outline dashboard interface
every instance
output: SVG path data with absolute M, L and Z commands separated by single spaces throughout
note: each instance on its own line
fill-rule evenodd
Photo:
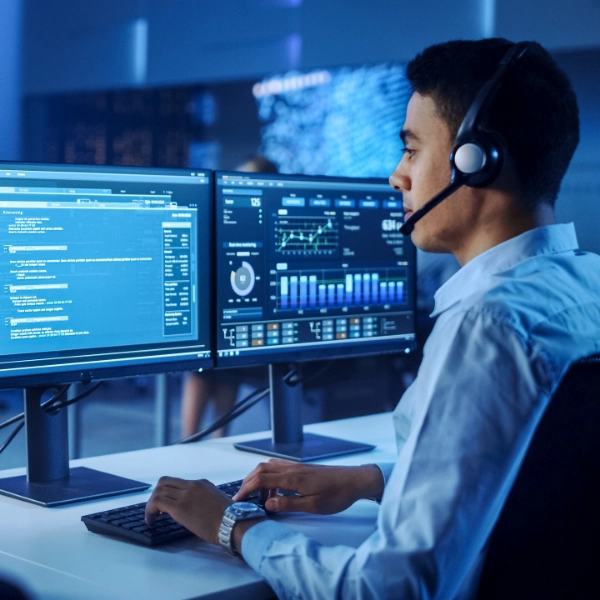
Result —
M 415 347 L 415 247 L 398 231 L 403 222 L 402 196 L 390 188 L 386 180 L 331 178 L 217 172 L 215 176 L 216 222 L 217 366 L 300 360 L 388 351 L 407 351 Z
M 210 346 L 210 308 L 211 206 L 212 180 L 209 172 L 156 169 L 132 169 L 0 164 L 0 230 L 2 237 L 0 315 L 3 321 L 0 336 L 0 380 L 27 376 L 29 382 L 59 380 L 69 373 L 68 381 L 91 376 L 91 372 L 114 376 L 152 371 L 152 365 L 172 365 L 192 362 L 198 368 L 212 365 Z

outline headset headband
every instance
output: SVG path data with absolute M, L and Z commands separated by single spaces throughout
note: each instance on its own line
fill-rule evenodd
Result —
M 455 145 L 459 143 L 464 136 L 470 136 L 477 131 L 482 119 L 491 106 L 492 103 L 509 68 L 520 59 L 527 50 L 528 42 L 520 42 L 513 45 L 506 53 L 499 64 L 494 76 L 484 84 L 480 89 L 465 116 L 456 136 Z

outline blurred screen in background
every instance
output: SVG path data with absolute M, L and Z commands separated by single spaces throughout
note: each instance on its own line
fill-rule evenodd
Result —
M 410 93 L 403 66 L 394 63 L 323 70 L 295 71 L 266 77 L 261 81 L 242 81 L 153 89 L 113 90 L 25 98 L 25 160 L 51 163 L 232 169 L 252 155 L 261 154 L 278 165 L 281 173 L 291 173 L 370 177 L 388 177 L 400 157 L 401 142 L 398 135 L 403 122 Z
M 403 66 L 388 64 L 304 73 L 292 72 L 279 77 L 268 78 L 252 87 L 258 106 L 258 114 L 261 124 L 262 154 L 279 166 L 281 173 L 294 173 L 365 177 L 388 177 L 399 160 L 402 145 L 399 136 L 411 92 Z

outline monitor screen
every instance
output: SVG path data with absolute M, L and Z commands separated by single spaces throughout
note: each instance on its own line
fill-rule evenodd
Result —
M 210 316 L 212 173 L 189 170 L 67 166 L 1 163 L 0 168 L 0 231 L 3 239 L 0 260 L 2 330 L 0 334 L 0 387 L 11 387 L 82 380 L 212 366 Z
M 216 252 L 217 366 L 288 362 L 386 352 L 408 351 L 415 347 L 415 247 L 399 231 L 403 219 L 402 196 L 389 187 L 387 180 L 275 175 L 217 172 L 215 176 Z

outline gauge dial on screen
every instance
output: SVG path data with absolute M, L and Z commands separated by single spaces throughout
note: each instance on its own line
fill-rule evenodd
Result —
M 255 274 L 251 265 L 247 262 L 243 261 L 240 267 L 236 271 L 232 271 L 230 277 L 231 285 L 235 293 L 240 296 L 245 296 L 251 293 L 254 287 L 255 281 Z

